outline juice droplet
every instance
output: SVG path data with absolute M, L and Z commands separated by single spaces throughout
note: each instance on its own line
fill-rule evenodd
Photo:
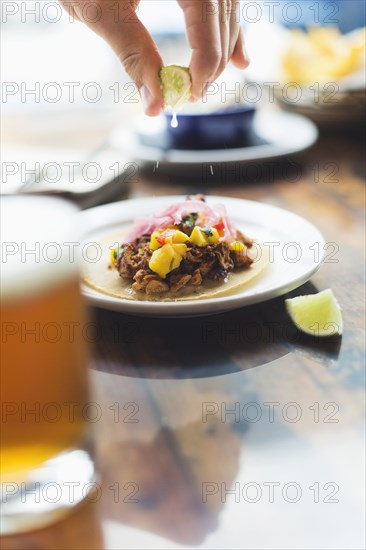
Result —
M 177 112 L 176 114 L 175 110 L 172 114 L 171 127 L 173 128 L 177 128 L 178 126 Z

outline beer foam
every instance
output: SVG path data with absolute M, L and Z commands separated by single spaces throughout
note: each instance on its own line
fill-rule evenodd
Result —
M 1 300 L 5 300 L 25 297 L 47 289 L 77 274 L 79 257 L 78 248 L 80 241 L 77 229 L 77 208 L 63 199 L 47 197 L 23 196 L 2 196 L 0 208 L 1 212 L 1 284 Z

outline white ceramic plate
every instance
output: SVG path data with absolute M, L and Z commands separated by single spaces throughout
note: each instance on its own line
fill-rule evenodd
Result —
M 293 154 L 304 150 L 314 144 L 318 136 L 318 131 L 316 127 L 311 121 L 300 115 L 269 109 L 264 109 L 256 112 L 254 119 L 254 131 L 257 136 L 267 142 L 265 144 L 229 149 L 201 150 L 180 150 L 176 149 L 164 150 L 160 148 L 141 144 L 137 134 L 124 126 L 116 129 L 110 139 L 111 146 L 134 159 L 146 163 L 163 163 L 171 165 L 191 165 L 205 163 L 236 162 L 252 162 L 258 160 L 265 160 Z M 136 130 L 150 136 L 158 135 L 163 129 L 165 122 L 165 118 L 155 118 L 144 116 L 136 122 Z
M 320 232 L 308 221 L 288 211 L 267 204 L 232 198 L 208 196 L 206 201 L 211 204 L 224 203 L 229 215 L 237 227 L 258 240 L 271 252 L 270 262 L 264 272 L 246 285 L 238 294 L 210 299 L 175 302 L 151 302 L 126 300 L 108 296 L 83 284 L 82 292 L 91 304 L 95 306 L 137 315 L 152 316 L 169 316 L 174 317 L 204 315 L 222 312 L 265 301 L 289 292 L 307 281 L 320 266 L 322 261 L 325 242 Z M 113 234 L 119 228 L 131 224 L 136 217 L 150 215 L 174 202 L 184 200 L 182 196 L 148 198 L 123 201 L 93 208 L 79 214 L 83 230 L 84 244 L 94 242 L 109 233 Z

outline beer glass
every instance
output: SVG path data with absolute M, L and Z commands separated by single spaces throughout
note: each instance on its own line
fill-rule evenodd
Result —
M 78 258 L 77 209 L 63 199 L 23 196 L 2 196 L 1 201 L 1 461 L 1 534 L 10 534 L 39 528 L 57 519 L 86 497 L 94 484 L 94 466 L 90 451 L 90 417 L 86 366 L 87 350 L 82 336 L 86 320 L 79 289 Z

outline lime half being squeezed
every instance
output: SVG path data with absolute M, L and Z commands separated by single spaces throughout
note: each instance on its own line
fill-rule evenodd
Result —
M 170 65 L 162 68 L 160 72 L 161 87 L 164 95 L 164 103 L 166 107 L 170 107 L 174 112 L 181 106 L 188 101 L 191 95 L 192 85 L 191 77 L 189 69 L 187 67 L 183 67 L 176 65 Z
M 343 325 L 341 309 L 331 289 L 327 289 L 317 294 L 301 296 L 285 300 L 287 311 L 292 320 L 299 330 L 303 332 L 314 336 L 325 337 L 341 335 L 343 330 Z

